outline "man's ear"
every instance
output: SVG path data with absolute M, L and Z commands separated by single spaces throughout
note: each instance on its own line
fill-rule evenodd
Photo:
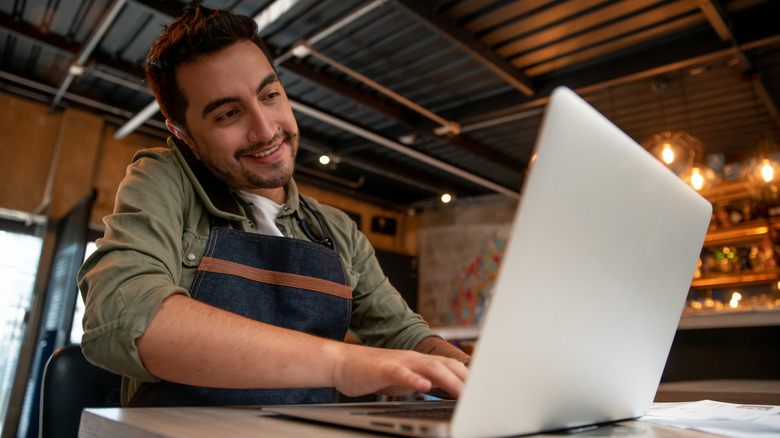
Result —
M 191 138 L 185 130 L 173 124 L 170 120 L 166 120 L 166 125 L 168 129 L 173 135 L 186 144 L 195 156 L 200 159 L 197 149 L 194 147 L 194 143 Z

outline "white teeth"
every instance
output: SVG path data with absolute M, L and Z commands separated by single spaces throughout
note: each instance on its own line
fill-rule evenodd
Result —
M 277 150 L 281 145 L 281 144 L 275 147 L 265 151 L 263 151 L 257 154 L 255 154 L 252 156 L 258 158 L 267 156 L 271 154 Z

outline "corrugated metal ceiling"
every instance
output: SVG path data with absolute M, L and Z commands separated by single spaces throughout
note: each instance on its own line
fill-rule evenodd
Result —
M 742 160 L 754 152 L 762 136 L 780 143 L 780 50 L 779 1 L 743 0 L 435 0 L 413 1 L 303 0 L 261 32 L 277 57 L 277 67 L 289 97 L 301 106 L 296 110 L 303 141 L 298 178 L 398 208 L 422 205 L 447 190 L 462 198 L 500 193 L 511 196 L 520 190 L 546 98 L 556 85 L 567 85 L 577 90 L 639 143 L 663 130 L 684 130 L 704 141 L 705 153 L 723 152 L 729 160 Z M 191 1 L 28 0 L 0 0 L 0 87 L 57 106 L 85 104 L 120 126 L 153 100 L 143 81 L 140 67 L 154 38 Z M 253 17 L 271 4 L 268 0 L 200 1 L 207 7 L 230 8 Z M 342 158 L 336 166 L 322 167 L 316 161 L 319 152 L 331 152 Z M 159 114 L 140 129 L 166 136 Z M 67 81 L 70 68 L 82 56 L 86 72 Z M 119 8 L 103 36 L 93 38 L 113 7 Z M 294 46 L 304 41 L 312 52 L 301 58 L 289 55 Z

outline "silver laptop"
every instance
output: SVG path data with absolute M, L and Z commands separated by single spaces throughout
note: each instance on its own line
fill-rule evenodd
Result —
M 388 404 L 316 405 L 276 406 L 263 409 L 299 418 L 411 436 L 458 437 L 510 436 L 591 425 L 642 416 L 653 401 L 690 285 L 711 216 L 711 204 L 567 87 L 554 90 L 544 116 L 531 166 L 490 303 L 473 356 L 469 378 L 449 420 L 432 420 L 387 414 Z M 403 411 L 440 407 L 441 402 L 390 402 Z

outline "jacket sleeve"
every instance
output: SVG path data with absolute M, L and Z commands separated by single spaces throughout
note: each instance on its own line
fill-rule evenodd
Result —
M 134 342 L 145 330 L 163 300 L 172 294 L 187 294 L 187 290 L 177 285 L 182 271 L 181 257 L 182 249 L 183 213 L 187 200 L 184 191 L 187 186 L 172 155 L 159 149 L 138 152 L 128 167 L 127 173 L 118 190 L 113 214 L 104 218 L 105 236 L 97 241 L 98 249 L 84 262 L 77 279 L 86 304 L 82 348 L 85 355 L 90 361 L 115 373 L 145 381 L 158 380 L 144 367 Z

